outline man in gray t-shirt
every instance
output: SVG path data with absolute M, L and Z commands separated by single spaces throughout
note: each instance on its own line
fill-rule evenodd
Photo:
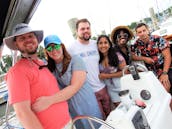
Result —
M 111 110 L 110 105 L 110 98 L 107 92 L 107 89 L 105 85 L 102 81 L 100 81 L 98 77 L 99 75 L 99 53 L 98 53 L 96 41 L 92 40 L 90 40 L 91 36 L 91 32 L 90 23 L 87 19 L 81 19 L 77 21 L 76 26 L 77 39 L 76 40 L 69 49 L 69 53 L 72 55 L 77 55 L 81 57 L 84 61 L 86 66 L 87 72 L 87 80 L 88 82 L 92 87 L 94 91 L 98 102 L 101 110 L 105 120 L 106 116 L 107 117 Z

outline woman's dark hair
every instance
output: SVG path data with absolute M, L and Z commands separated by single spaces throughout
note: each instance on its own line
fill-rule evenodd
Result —
M 61 74 L 62 75 L 65 73 L 71 60 L 71 56 L 70 55 L 67 51 L 64 45 L 65 44 L 61 44 L 61 45 L 63 52 L 63 56 L 64 56 L 62 64 L 64 65 L 62 65 L 63 67 Z M 49 70 L 52 72 L 54 72 L 56 68 L 56 64 L 54 60 L 46 53 L 47 57 L 47 59 L 48 65 L 47 65 Z
M 100 35 L 97 40 L 97 44 L 98 44 L 101 38 L 106 38 L 110 46 L 110 47 L 108 51 L 108 58 L 109 62 L 108 62 L 110 66 L 112 66 L 117 67 L 119 63 L 119 60 L 117 54 L 116 55 L 117 49 L 112 47 L 112 43 L 107 35 Z M 102 62 L 104 58 L 103 54 L 99 51 L 100 58 L 99 63 L 101 63 Z

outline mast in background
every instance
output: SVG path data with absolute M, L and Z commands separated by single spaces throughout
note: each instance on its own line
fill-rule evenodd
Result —
M 76 23 L 78 19 L 76 18 L 72 18 L 68 20 L 68 24 L 72 33 L 72 35 L 76 40 L 77 35 L 76 37 Z
M 153 28 L 154 30 L 158 30 L 159 29 L 158 22 L 158 21 L 154 12 L 154 10 L 155 9 L 151 8 L 149 10 L 151 18 L 153 24 Z

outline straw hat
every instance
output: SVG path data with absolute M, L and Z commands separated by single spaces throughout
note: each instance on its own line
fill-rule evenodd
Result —
M 117 37 L 117 33 L 121 30 L 126 30 L 128 32 L 129 36 L 129 40 L 131 40 L 134 35 L 132 31 L 126 26 L 118 26 L 112 30 L 110 37 L 111 37 L 111 40 L 114 44 Z
M 28 24 L 23 23 L 19 23 L 21 24 L 18 24 L 13 28 L 12 35 L 3 39 L 3 41 L 8 47 L 9 48 L 13 50 L 17 50 L 17 48 L 15 44 L 14 43 L 14 38 L 17 36 L 32 32 L 35 33 L 36 36 L 38 40 L 38 44 L 39 43 L 42 41 L 43 37 L 43 31 L 41 30 L 32 30 L 31 27 L 28 26 Z

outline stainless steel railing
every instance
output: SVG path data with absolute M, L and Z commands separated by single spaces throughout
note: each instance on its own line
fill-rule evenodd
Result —
M 83 120 L 83 119 L 87 120 L 91 128 L 89 129 L 95 129 L 93 122 L 94 122 L 98 123 L 104 127 L 106 127 L 106 129 L 116 129 L 113 127 L 105 121 L 98 118 L 89 116 L 82 115 L 80 116 L 75 117 L 72 121 L 72 129 L 75 129 L 75 122 L 79 120 Z

